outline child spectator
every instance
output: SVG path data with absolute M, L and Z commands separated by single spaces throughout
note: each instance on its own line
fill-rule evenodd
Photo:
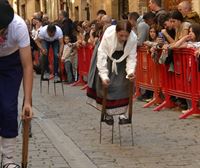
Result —
M 65 71 L 67 75 L 67 83 L 70 84 L 74 82 L 74 78 L 72 64 L 72 59 L 71 59 L 74 55 L 72 43 L 71 45 L 69 36 L 65 36 L 64 39 L 64 43 L 65 43 L 62 57 L 61 59 L 64 63 Z

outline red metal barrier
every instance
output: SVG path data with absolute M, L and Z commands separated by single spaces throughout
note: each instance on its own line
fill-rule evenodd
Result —
M 139 96 L 140 94 L 140 89 L 142 88 L 148 90 L 154 91 L 153 100 L 143 106 L 144 107 L 148 107 L 154 104 L 163 102 L 162 101 L 162 99 L 160 97 L 161 88 L 160 77 L 161 76 L 160 71 L 161 68 L 160 67 L 161 65 L 153 61 L 152 57 L 151 57 L 150 53 L 147 52 L 147 48 L 145 47 L 139 47 L 137 51 L 137 58 L 136 77 L 136 96 Z
M 93 46 L 89 45 L 85 45 L 87 46 L 83 46 L 79 47 L 77 52 L 78 56 L 78 68 L 79 80 L 72 85 L 73 86 L 75 86 L 81 84 L 85 84 L 85 82 L 83 80 L 83 76 L 87 76 L 89 71 L 90 63 L 93 51 Z M 82 88 L 84 89 L 88 86 L 86 85 Z
M 198 81 L 199 73 L 197 69 L 197 63 L 195 55 L 195 50 L 193 49 L 174 49 L 173 51 L 174 65 L 174 72 L 169 72 L 168 70 L 169 66 L 162 65 L 162 90 L 165 96 L 165 101 L 160 105 L 153 110 L 158 111 L 165 107 L 169 107 L 173 106 L 173 102 L 171 102 L 170 98 L 171 96 L 175 96 L 181 98 L 188 99 L 192 101 L 192 107 L 189 109 L 187 113 L 180 116 L 181 119 L 188 117 L 188 116 L 193 114 L 200 113 L 200 111 L 198 108 L 198 103 L 200 95 L 198 92 L 199 86 Z

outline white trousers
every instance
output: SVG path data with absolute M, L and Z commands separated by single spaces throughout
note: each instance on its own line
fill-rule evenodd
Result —
M 14 161 L 16 146 L 16 138 L 2 138 L 1 136 L 0 140 L 1 139 L 0 141 L 1 149 L 3 165 L 7 164 L 8 163 L 15 163 Z M 12 168 L 12 166 L 9 166 L 9 168 Z

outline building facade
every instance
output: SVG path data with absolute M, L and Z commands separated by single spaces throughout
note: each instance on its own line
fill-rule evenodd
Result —
M 142 14 L 148 11 L 148 1 L 150 0 L 10 0 L 10 2 L 17 13 L 18 13 L 24 18 L 28 18 L 29 20 L 32 16 L 34 12 L 43 11 L 43 12 L 48 14 L 50 19 L 54 20 L 58 19 L 59 9 L 63 9 L 69 12 L 69 16 L 74 20 L 92 20 L 96 18 L 96 14 L 99 9 L 104 9 L 107 13 L 107 14 L 111 16 L 115 19 L 120 19 L 123 14 L 128 14 L 126 13 L 136 11 Z M 163 8 L 170 10 L 170 9 L 174 9 L 179 2 L 181 2 L 181 0 L 169 0 L 165 1 L 163 0 Z M 193 6 L 193 9 L 199 13 L 200 13 L 200 1 L 198 0 L 190 0 Z

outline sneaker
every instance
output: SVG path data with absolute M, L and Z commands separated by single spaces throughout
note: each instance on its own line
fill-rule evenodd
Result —
M 120 115 L 119 118 L 119 124 L 121 125 L 126 124 L 130 124 L 131 122 L 131 121 L 128 117 L 124 115 Z
M 44 81 L 45 80 L 49 80 L 49 75 L 50 77 L 49 73 L 45 72 L 43 76 Z
M 60 77 L 57 75 L 54 76 L 54 81 L 55 83 L 60 81 Z
M 113 125 L 114 124 L 114 120 L 113 116 L 106 114 L 105 115 L 103 121 L 104 122 L 108 125 Z
M 4 165 L 3 164 L 3 168 L 20 168 L 20 166 L 14 163 L 8 163 Z

